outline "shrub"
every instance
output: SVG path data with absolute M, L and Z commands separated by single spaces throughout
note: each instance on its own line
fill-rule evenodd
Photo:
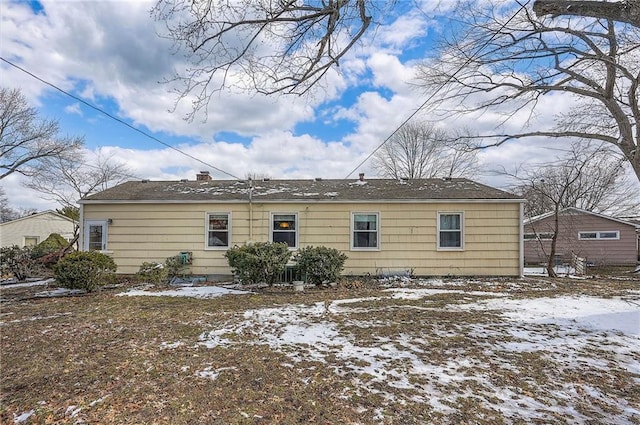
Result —
M 60 286 L 72 289 L 82 289 L 90 292 L 111 281 L 114 277 L 114 273 L 117 267 L 112 258 L 96 251 L 81 251 L 70 253 L 58 262 L 54 268 L 55 276 L 56 280 Z
M 32 256 L 32 249 L 28 247 L 21 248 L 16 245 L 13 246 L 0 248 L 0 271 L 3 276 L 10 274 L 19 281 L 25 280 L 27 277 L 35 275 L 40 271 L 36 260 Z
M 189 266 L 184 264 L 179 256 L 168 257 L 165 261 L 164 266 L 166 270 L 167 278 L 168 283 L 177 277 L 186 275 L 186 268 Z
M 271 286 L 276 282 L 278 278 L 284 271 L 291 256 L 288 246 L 285 243 L 260 242 L 240 247 L 236 246 L 228 250 L 225 254 L 229 264 L 237 278 L 244 284 L 259 283 L 265 283 Z
M 69 242 L 60 235 L 56 233 L 51 233 L 46 239 L 35 246 L 32 251 L 32 258 L 40 258 L 48 254 L 60 251 L 68 246 Z
M 320 284 L 324 282 L 331 282 L 336 281 L 344 267 L 344 263 L 348 257 L 343 253 L 333 248 L 308 246 L 299 250 L 296 254 L 294 258 L 300 271 L 305 278 L 307 283 L 316 284 Z
M 167 269 L 162 263 L 154 262 L 143 262 L 140 267 L 136 275 L 138 279 L 143 282 L 155 284 L 162 284 L 168 281 L 168 277 Z

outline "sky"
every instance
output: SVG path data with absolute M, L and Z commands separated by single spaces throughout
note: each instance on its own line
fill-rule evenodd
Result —
M 19 88 L 43 118 L 59 120 L 62 135 L 84 136 L 88 158 L 102 157 L 126 165 L 134 177 L 155 180 L 193 179 L 199 170 L 208 170 L 214 178 L 246 177 L 250 174 L 274 178 L 356 178 L 361 171 L 368 177 L 376 177 L 370 160 L 359 166 L 398 126 L 423 104 L 425 96 L 414 83 L 415 68 L 433 49 L 433 42 L 447 25 L 453 25 L 446 1 L 430 0 L 399 2 L 399 6 L 383 15 L 383 25 L 365 35 L 364 42 L 345 56 L 338 71 L 331 72 L 322 87 L 309 96 L 268 96 L 226 89 L 213 97 L 206 116 L 200 114 L 192 121 L 183 119 L 190 108 L 188 102 L 178 103 L 170 83 L 162 83 L 185 66 L 183 56 L 173 53 L 171 41 L 159 36 L 165 28 L 150 16 L 153 1 L 14 1 L 0 0 L 0 56 L 50 84 L 45 83 L 4 62 L 0 62 L 0 85 L 11 88 Z M 473 179 L 504 189 L 508 182 L 495 172 L 503 167 L 511 171 L 524 162 L 554 157 L 555 153 L 542 142 L 514 141 L 502 146 L 481 151 L 477 156 L 482 171 Z M 23 187 L 24 177 L 15 173 L 0 182 L 12 207 L 42 210 L 60 207 L 55 202 Z M 490 113 L 484 116 L 437 123 L 448 130 L 463 126 L 482 134 L 496 127 Z M 540 111 L 533 122 L 548 123 L 567 106 L 565 101 L 547 95 L 542 99 Z M 516 114 L 507 126 L 518 130 L 532 117 Z M 128 126 L 88 106 L 83 101 L 105 111 Z M 203 161 L 206 165 L 179 153 L 171 146 Z M 418 113 L 419 118 L 434 119 L 426 113 Z M 53 89 L 52 84 L 75 97 Z

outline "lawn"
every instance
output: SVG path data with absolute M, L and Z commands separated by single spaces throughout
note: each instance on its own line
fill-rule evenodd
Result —
M 640 424 L 640 279 L 636 278 L 548 279 L 407 279 L 344 283 L 335 288 L 308 288 L 301 294 L 286 286 L 238 291 L 203 285 L 191 288 L 133 288 L 128 284 L 86 295 L 38 297 L 56 289 L 37 284 L 1 287 L 0 331 L 2 337 L 0 415 L 1 423 L 112 424 L 301 424 L 551 424 Z

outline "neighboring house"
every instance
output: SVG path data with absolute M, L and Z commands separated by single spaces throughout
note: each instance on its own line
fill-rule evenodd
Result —
M 0 224 L 0 247 L 4 247 L 16 245 L 20 247 L 29 246 L 34 246 L 46 239 L 51 233 L 57 233 L 70 242 L 73 239 L 75 222 L 71 219 L 54 211 L 45 211 Z
M 559 213 L 559 228 L 557 241 L 556 254 L 557 261 L 570 262 L 572 254 L 586 259 L 588 263 L 600 265 L 636 265 L 639 256 L 638 237 L 640 225 L 630 222 L 575 208 L 566 208 Z M 525 231 L 525 263 L 533 264 L 546 262 L 549 255 L 554 226 L 554 213 L 550 212 L 525 221 L 524 227 Z
M 338 249 L 348 255 L 344 273 L 358 275 L 403 272 L 409 271 L 416 275 L 458 275 L 519 276 L 522 272 L 522 200 L 509 193 L 464 179 L 390 180 L 384 179 L 365 180 L 363 173 L 358 180 L 269 180 L 255 181 L 211 180 L 206 172 L 195 181 L 131 181 L 81 199 L 82 249 L 103 251 L 113 256 L 120 273 L 136 273 L 144 261 L 162 261 L 181 252 L 192 252 L 192 273 L 211 275 L 230 275 L 231 271 L 224 256 L 229 247 L 255 241 L 279 241 L 287 243 L 292 251 L 305 246 L 324 246 Z

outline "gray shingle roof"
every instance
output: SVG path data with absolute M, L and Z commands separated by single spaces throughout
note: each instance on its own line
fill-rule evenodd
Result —
M 301 201 L 332 201 L 336 202 L 363 201 L 465 200 L 515 200 L 520 198 L 510 193 L 465 179 L 426 179 L 406 180 L 384 179 L 348 180 L 339 179 L 305 180 L 255 180 L 251 182 L 252 200 L 256 202 Z M 213 201 L 245 201 L 249 199 L 250 181 L 220 180 L 209 181 L 130 181 L 85 198 L 80 202 L 87 203 L 117 201 L 200 202 Z

